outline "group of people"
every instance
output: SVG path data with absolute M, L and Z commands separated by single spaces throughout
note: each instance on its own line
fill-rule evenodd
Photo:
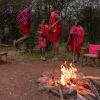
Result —
M 41 59 L 45 60 L 45 56 L 44 58 L 45 53 L 44 53 L 46 45 L 47 44 L 50 42 L 54 45 L 54 53 L 55 57 L 54 55 L 54 60 L 57 60 L 58 59 L 59 51 L 59 38 L 62 31 L 61 18 L 57 9 L 56 8 L 55 6 L 54 8 L 52 8 L 50 17 L 49 24 L 47 24 L 47 23 L 43 21 L 40 26 L 39 29 L 38 34 L 39 32 L 39 38 L 38 42 L 39 40 L 38 44 L 39 42 L 39 47 L 41 51 L 42 56 Z
M 41 58 L 42 60 L 46 60 L 45 55 L 45 49 L 48 43 L 51 42 L 53 44 L 54 48 L 54 60 L 57 60 L 59 55 L 59 39 L 62 32 L 62 23 L 61 25 L 62 20 L 60 16 L 59 12 L 56 7 L 53 7 L 51 10 L 50 18 L 49 20 L 49 24 L 46 23 L 45 20 L 42 20 L 41 24 L 39 26 L 38 31 L 39 35 L 38 40 L 38 45 L 40 49 L 41 54 Z M 81 23 L 75 23 L 75 24 L 70 30 L 67 44 L 69 45 L 73 54 L 74 62 L 79 61 L 79 57 L 82 45 L 83 45 L 84 37 L 84 30 L 80 24 Z M 13 41 L 14 46 L 18 46 L 16 45 L 18 44 L 28 39 L 28 38 L 30 34 L 30 29 L 32 25 L 32 22 L 30 18 L 31 13 L 32 9 L 32 7 L 30 6 L 26 8 L 19 13 L 17 17 L 17 21 L 18 21 L 20 26 L 19 28 L 19 32 L 24 36 L 18 39 Z

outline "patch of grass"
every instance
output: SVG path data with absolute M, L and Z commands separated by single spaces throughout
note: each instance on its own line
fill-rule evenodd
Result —
M 23 51 L 23 49 L 17 53 L 17 58 L 20 59 L 38 59 L 36 60 L 40 59 L 41 55 L 40 56 L 40 51 L 38 50 L 39 51 L 34 51 L 31 53 Z M 60 60 L 70 60 L 71 58 L 71 54 L 70 56 L 71 53 L 67 51 L 67 48 L 66 43 L 61 43 L 63 44 L 60 44 L 59 48 L 60 46 L 59 50 L 60 48 L 60 55 L 59 56 Z M 45 55 L 47 59 L 52 59 L 54 55 L 53 54 L 53 47 L 52 46 L 50 47 L 46 50 L 46 54 Z
M 27 60 L 39 60 L 41 56 L 39 50 L 31 53 L 22 51 L 21 51 L 16 54 L 16 58 L 18 59 Z M 67 43 L 63 43 L 61 44 L 60 45 L 60 56 L 59 57 L 61 61 L 71 61 L 72 63 L 72 55 L 70 51 L 68 51 L 68 49 L 66 48 L 68 48 L 66 44 Z M 46 58 L 48 59 L 52 59 L 54 55 L 53 54 L 53 49 L 51 46 L 46 52 Z M 94 66 L 95 65 L 97 66 L 96 62 L 95 64 L 94 64 L 90 63 Z M 82 53 L 81 56 L 80 60 L 82 60 Z

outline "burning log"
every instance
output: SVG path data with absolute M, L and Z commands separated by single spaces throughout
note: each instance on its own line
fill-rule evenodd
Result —
M 61 87 L 60 86 L 59 84 L 59 92 L 61 99 L 61 100 L 65 100 L 64 99 Z
M 100 100 L 100 95 L 94 84 L 92 80 L 89 80 L 90 86 L 90 87 L 93 91 L 96 96 L 97 100 Z
M 82 77 L 86 79 L 98 80 L 100 81 L 100 78 L 99 77 L 87 76 Z
M 85 76 L 77 71 L 77 69 L 71 65 L 69 68 L 68 65 L 67 66 L 65 62 L 61 67 L 61 72 L 59 71 L 51 72 L 47 72 L 43 73 L 39 79 L 37 81 L 39 85 L 39 90 L 45 90 L 61 98 L 61 100 L 67 99 L 70 100 L 100 100 L 100 78 L 96 77 L 89 76 Z
M 77 94 L 77 100 L 85 100 L 85 97 L 79 94 Z
M 85 76 L 82 78 L 92 80 L 93 83 L 96 87 L 99 92 L 100 92 L 100 78 L 98 77 L 89 76 Z
M 57 96 L 63 98 L 61 100 L 67 99 L 70 100 L 76 100 L 77 98 L 77 93 L 76 89 L 72 87 L 68 88 L 59 87 L 55 87 L 51 89 L 51 93 L 52 93 Z

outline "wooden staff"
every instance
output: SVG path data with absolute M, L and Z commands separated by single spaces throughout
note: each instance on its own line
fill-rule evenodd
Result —
M 59 91 L 60 97 L 61 100 L 65 100 L 64 99 L 62 91 L 60 84 L 58 84 Z
M 54 29 L 55 25 L 59 23 L 62 19 L 58 19 L 60 20 L 57 20 L 54 24 L 49 27 L 49 31 L 51 31 L 53 27 Z
M 55 83 L 54 76 L 52 76 L 52 81 L 53 79 L 54 84 L 58 84 L 58 86 L 60 97 L 61 100 L 64 100 L 63 94 L 61 89 L 60 82 Z
M 98 91 L 95 86 L 92 80 L 89 79 L 88 81 L 91 89 L 92 89 L 96 96 L 97 100 L 100 100 L 100 96 Z
M 72 33 L 74 36 L 74 47 L 73 60 L 73 65 L 75 62 L 75 58 L 76 52 L 75 47 L 76 49 L 76 43 L 77 33 Z
M 99 77 L 89 76 L 84 76 L 83 79 L 88 79 L 95 80 L 99 80 L 100 82 L 100 78 Z

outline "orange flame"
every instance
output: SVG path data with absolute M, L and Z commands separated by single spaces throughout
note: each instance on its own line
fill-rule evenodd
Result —
M 77 75 L 77 69 L 71 65 L 73 64 L 71 62 L 70 67 L 67 68 L 63 65 L 61 65 L 61 77 L 60 82 L 62 85 L 63 86 L 68 86 L 66 87 L 73 86 L 75 85 L 72 83 L 73 78 L 74 79 L 76 79 Z M 63 63 L 66 64 L 66 63 L 67 62 Z

